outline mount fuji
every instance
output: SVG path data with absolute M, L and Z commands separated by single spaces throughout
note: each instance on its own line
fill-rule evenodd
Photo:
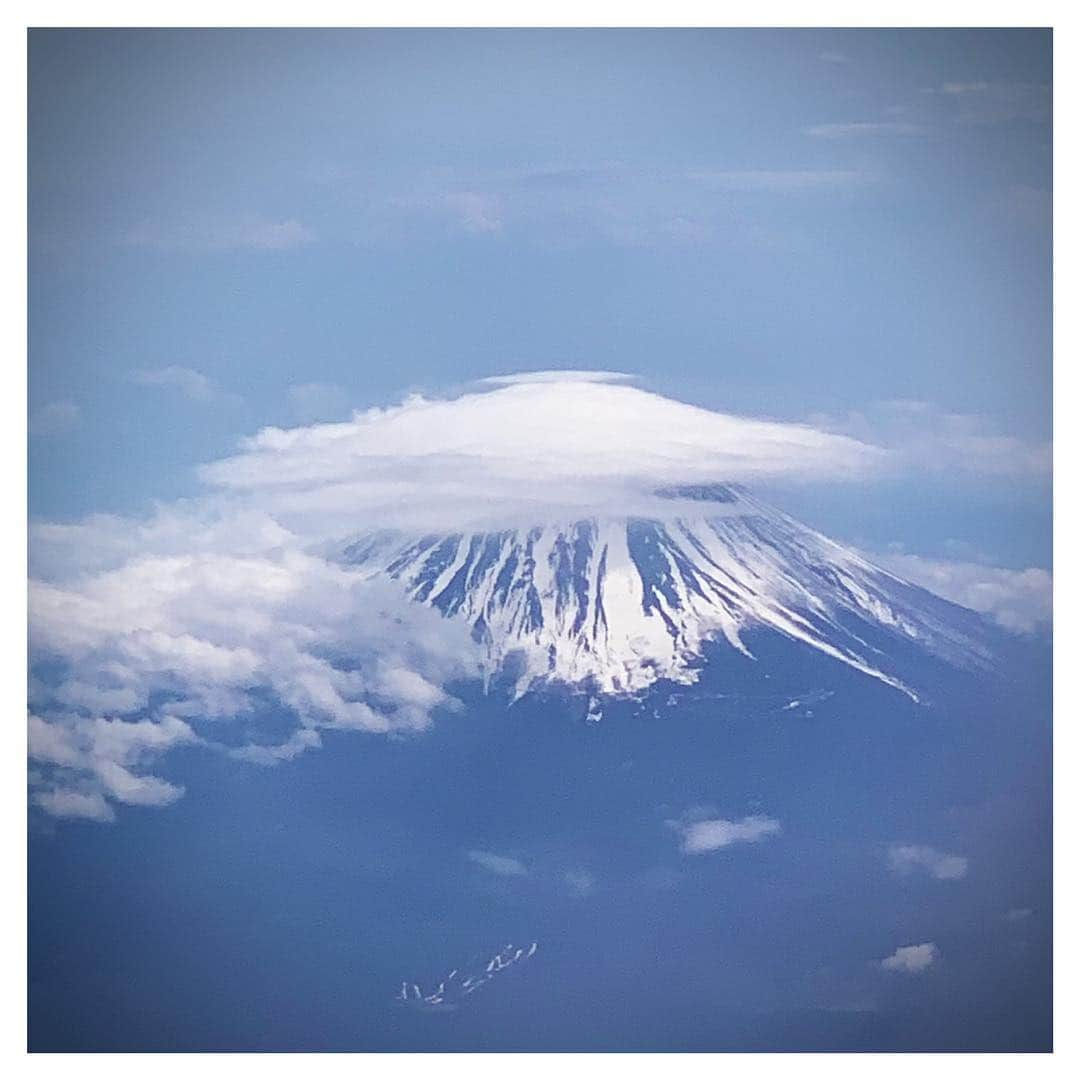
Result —
M 500 530 L 410 536 L 394 531 L 371 532 L 352 538 L 339 556 L 367 576 L 391 579 L 413 600 L 468 623 L 483 652 L 485 677 L 509 676 L 515 698 L 546 684 L 566 684 L 601 695 L 631 696 L 662 680 L 680 684 L 696 683 L 708 650 L 726 648 L 753 660 L 753 636 L 765 631 L 808 647 L 918 700 L 920 689 L 904 673 L 900 658 L 914 649 L 959 668 L 982 669 L 990 660 L 990 629 L 978 616 L 907 582 L 762 501 L 735 483 L 665 487 L 653 493 L 670 512 L 657 517 L 597 517 Z

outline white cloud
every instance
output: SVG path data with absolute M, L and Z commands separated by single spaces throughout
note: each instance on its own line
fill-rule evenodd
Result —
M 889 863 L 894 872 L 900 875 L 907 875 L 917 871 L 924 871 L 937 880 L 960 880 L 967 874 L 968 860 L 964 857 L 942 852 L 929 846 L 904 844 L 891 845 L 888 851 Z
M 313 244 L 317 238 L 312 230 L 294 219 L 270 220 L 256 216 L 246 216 L 238 219 L 202 218 L 183 221 L 147 223 L 127 231 L 121 237 L 121 243 L 127 246 L 196 253 L 203 252 L 213 253 L 246 250 L 267 252 L 284 251 Z
M 563 872 L 563 880 L 566 886 L 573 896 L 580 898 L 584 898 L 592 894 L 596 886 L 595 877 L 587 871 L 579 869 L 570 869 Z
M 895 136 L 910 136 L 923 134 L 926 130 L 920 125 L 898 121 L 886 121 L 884 122 L 856 122 L 826 123 L 808 126 L 803 129 L 804 134 L 813 137 L 836 140 L 866 137 Z
M 389 200 L 387 207 L 391 212 L 438 219 L 442 219 L 452 231 L 474 235 L 497 234 L 502 232 L 505 224 L 501 198 L 491 190 L 475 190 L 456 188 L 449 190 L 418 191 L 412 194 L 396 196 Z
M 254 690 L 269 690 L 307 725 L 377 731 L 424 728 L 430 709 L 451 702 L 437 681 L 457 668 L 436 654 L 452 642 L 454 656 L 468 655 L 466 631 L 456 632 L 433 612 L 427 620 L 418 607 L 400 601 L 390 588 L 362 580 L 351 570 L 294 549 L 243 557 L 217 553 L 138 557 L 66 585 L 32 580 L 30 590 L 31 642 L 35 655 L 62 657 L 70 675 L 56 690 L 57 700 L 78 704 L 87 686 L 117 693 L 113 705 L 128 703 L 128 712 L 147 708 L 154 692 L 169 692 L 174 714 L 219 717 L 251 711 Z M 414 650 L 421 659 L 428 648 L 435 683 L 410 666 Z M 345 665 L 346 656 L 361 657 L 367 649 L 373 658 L 361 672 Z M 393 707 L 375 708 L 369 701 L 381 695 L 394 699 Z
M 132 374 L 132 379 L 140 385 L 175 390 L 191 401 L 209 402 L 226 396 L 208 376 L 194 369 L 176 365 L 170 365 L 163 368 L 139 370 Z
M 682 838 L 681 849 L 686 854 L 704 854 L 739 843 L 755 843 L 781 832 L 780 821 L 760 815 L 748 816 L 738 821 L 713 818 L 698 818 L 692 813 L 677 821 L 669 821 L 668 825 L 676 830 Z
M 447 193 L 443 198 L 443 203 L 456 218 L 463 229 L 471 233 L 496 233 L 501 231 L 503 227 L 502 213 L 497 201 L 484 193 L 469 191 Z
M 228 752 L 234 758 L 265 766 L 273 766 L 285 761 L 290 761 L 311 749 L 319 748 L 322 744 L 321 737 L 316 729 L 309 728 L 299 728 L 294 731 L 285 742 L 276 745 L 256 744 L 249 743 L 232 749 Z
M 72 789 L 45 788 L 34 792 L 33 802 L 52 817 L 90 820 L 100 822 L 112 822 L 115 818 L 115 814 L 111 806 L 101 793 L 96 791 L 84 792 Z
M 690 179 L 718 188 L 746 192 L 757 191 L 777 193 L 792 193 L 853 187 L 865 184 L 875 179 L 872 175 L 858 170 L 833 170 L 803 169 L 799 170 L 701 170 L 687 174 Z
M 65 400 L 49 402 L 33 411 L 29 418 L 29 433 L 34 436 L 45 437 L 65 434 L 77 426 L 81 418 L 81 409 L 76 403 Z
M 1005 915 L 1006 921 L 1013 923 L 1025 921 L 1033 915 L 1033 908 L 1023 907 L 1021 908 L 1014 908 L 1007 911 Z
M 1005 629 L 1027 634 L 1051 622 L 1053 587 L 1051 573 L 1041 568 L 1012 569 L 990 566 L 983 563 L 929 558 L 900 552 L 872 556 L 875 562 L 905 579 L 956 603 L 988 616 Z
M 1049 123 L 1051 106 L 1051 87 L 1046 84 L 996 82 L 983 80 L 946 82 L 940 88 L 928 90 L 927 94 L 938 97 L 950 108 L 950 116 L 956 123 L 976 125 L 990 125 L 1015 121 L 1024 121 L 1032 123 Z
M 199 741 L 187 723 L 170 715 L 157 720 L 128 721 L 60 714 L 48 719 L 31 713 L 28 720 L 29 757 L 40 765 L 55 767 L 45 785 L 34 793 L 34 802 L 55 816 L 111 820 L 113 815 L 106 799 L 132 805 L 165 806 L 182 796 L 183 788 L 148 773 L 133 771 L 177 745 Z
M 842 480 L 864 476 L 882 464 L 883 452 L 868 443 L 801 424 L 749 419 L 683 404 L 591 372 L 584 378 L 571 372 L 535 374 L 443 401 L 413 396 L 398 406 L 357 413 L 347 422 L 286 430 L 268 427 L 243 443 L 239 454 L 203 468 L 202 478 L 241 502 L 250 501 L 290 528 L 310 528 L 316 519 L 339 537 L 366 518 L 409 528 L 528 523 L 576 513 L 602 513 L 607 505 L 660 515 L 671 512 L 670 503 L 654 497 L 655 488 L 673 483 L 750 480 L 777 476 Z
M 880 966 L 886 971 L 910 974 L 916 974 L 926 970 L 937 960 L 940 954 L 936 944 L 929 942 L 920 944 L 901 947 L 897 948 L 894 953 L 880 961 Z
M 505 236 L 546 247 L 572 247 L 586 242 L 620 246 L 693 245 L 712 243 L 761 245 L 761 228 L 772 228 L 763 215 L 746 205 L 740 194 L 773 196 L 788 199 L 855 188 L 874 182 L 876 175 L 858 169 L 684 167 L 633 169 L 613 162 L 584 165 L 559 164 L 511 170 L 441 171 L 415 180 L 406 190 L 376 195 L 368 188 L 359 191 L 360 177 L 341 174 L 338 183 L 358 185 L 357 197 L 362 201 L 359 241 L 380 243 L 403 236 L 457 235 L 485 242 Z M 716 199 L 717 189 L 731 194 L 731 199 Z
M 930 402 L 917 400 L 892 400 L 873 403 L 864 409 L 841 416 L 814 414 L 807 421 L 819 429 L 870 441 L 889 451 L 890 468 L 898 472 L 1020 480 L 1047 480 L 1052 466 L 1052 446 L 1050 442 L 1024 439 L 998 431 L 990 419 L 984 416 L 945 410 Z
M 74 523 L 32 522 L 29 528 L 31 577 L 52 582 L 77 579 L 104 569 L 116 569 L 135 557 L 226 553 L 238 557 L 257 556 L 299 543 L 296 537 L 263 511 L 207 501 L 196 503 L 183 502 L 159 506 L 153 516 L 145 519 L 126 518 L 118 515 L 98 514 Z
M 29 585 L 31 660 L 36 670 L 59 664 L 60 675 L 31 683 L 30 754 L 43 768 L 33 799 L 45 812 L 109 819 L 92 809 L 102 800 L 145 806 L 163 806 L 181 796 L 183 788 L 149 772 L 152 764 L 178 745 L 197 744 L 260 764 L 274 764 L 320 745 L 319 730 L 330 728 L 381 733 L 422 731 L 436 709 L 458 707 L 444 687 L 454 676 L 473 674 L 474 647 L 466 629 L 402 598 L 391 587 L 361 580 L 356 573 L 305 550 L 301 540 L 272 523 L 215 509 L 177 506 L 161 512 L 160 520 L 137 524 L 109 518 L 70 527 L 45 527 L 46 549 L 38 569 L 59 568 L 51 579 L 35 576 Z M 284 742 L 229 744 L 237 717 L 256 730 L 265 710 L 290 713 L 296 726 Z
M 468 858 L 477 865 L 497 876 L 510 877 L 527 875 L 528 871 L 524 864 L 517 859 L 511 857 L 482 850 L 473 849 L 466 853 Z

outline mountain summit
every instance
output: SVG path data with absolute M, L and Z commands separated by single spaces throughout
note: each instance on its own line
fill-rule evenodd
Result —
M 396 532 L 367 533 L 344 548 L 344 560 L 369 573 L 395 580 L 410 598 L 470 624 L 474 638 L 484 646 L 489 676 L 513 663 L 516 694 L 545 682 L 561 682 L 615 695 L 635 694 L 661 679 L 687 684 L 695 682 L 707 643 L 714 642 L 752 658 L 750 631 L 775 631 L 918 699 L 896 670 L 887 643 L 901 641 L 961 667 L 985 660 L 976 617 L 907 582 L 763 502 L 735 484 L 664 487 L 655 493 L 671 504 L 672 515 L 660 518 L 591 518 L 509 530 L 408 537 Z

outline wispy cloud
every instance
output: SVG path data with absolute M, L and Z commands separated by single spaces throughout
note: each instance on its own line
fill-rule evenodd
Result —
M 584 898 L 592 894 L 596 886 L 596 881 L 593 875 L 587 871 L 579 869 L 570 869 L 563 872 L 563 880 L 567 888 L 574 897 Z
M 880 967 L 886 971 L 910 974 L 918 974 L 929 968 L 939 957 L 939 951 L 935 943 L 929 942 L 920 944 L 901 947 L 897 948 L 894 953 L 880 961 Z
M 753 207 L 769 196 L 794 201 L 830 192 L 852 191 L 876 182 L 878 175 L 863 170 L 807 168 L 769 169 L 702 166 L 660 169 L 631 168 L 614 162 L 591 165 L 557 165 L 516 170 L 441 173 L 416 179 L 408 189 L 383 197 L 365 195 L 360 242 L 386 242 L 398 238 L 453 236 L 478 239 L 506 237 L 543 246 L 571 246 L 594 242 L 621 246 L 700 245 L 716 241 L 757 243 L 757 229 L 769 225 L 763 218 L 756 226 Z M 718 200 L 718 191 L 729 197 Z
M 275 766 L 283 762 L 290 761 L 312 749 L 316 749 L 322 746 L 322 740 L 317 728 L 298 728 L 284 742 L 277 744 L 258 744 L 250 743 L 227 749 L 228 755 L 236 759 L 264 766 Z
M 944 135 L 958 125 L 990 127 L 1008 122 L 1049 123 L 1051 107 L 1051 93 L 1049 85 L 976 80 L 947 82 L 935 87 L 927 87 L 904 102 L 883 110 L 883 117 L 822 122 L 802 127 L 802 134 L 821 140 L 840 141 Z
M 260 252 L 280 252 L 308 246 L 317 240 L 316 232 L 295 219 L 272 220 L 254 216 L 246 216 L 237 219 L 215 218 L 200 218 L 183 221 L 147 223 L 131 228 L 121 235 L 120 241 L 123 246 L 194 253 L 215 253 L 245 250 Z
M 192 401 L 201 402 L 221 401 L 234 398 L 234 395 L 228 394 L 206 375 L 194 369 L 177 365 L 170 365 L 162 368 L 137 370 L 132 375 L 132 380 L 139 385 L 173 390 Z
M 858 186 L 871 182 L 875 178 L 872 174 L 859 170 L 794 169 L 790 170 L 737 170 L 695 171 L 687 174 L 689 179 L 718 188 L 733 191 L 787 193 L 815 191 Z
M 780 822 L 775 819 L 759 815 L 748 816 L 736 821 L 709 817 L 696 817 L 697 811 L 691 811 L 680 819 L 667 822 L 668 826 L 676 831 L 681 837 L 681 849 L 684 854 L 695 855 L 708 853 L 737 844 L 749 844 L 756 843 L 781 832 Z
M 894 844 L 888 850 L 889 865 L 896 874 L 904 876 L 917 872 L 923 872 L 938 880 L 960 880 L 967 874 L 968 860 L 964 857 L 945 853 L 929 846 L 905 844 Z
M 879 122 L 845 122 L 817 124 L 803 128 L 803 133 L 811 137 L 838 140 L 869 137 L 896 136 L 912 136 L 924 134 L 926 130 L 922 125 L 896 121 L 881 121 Z
M 470 235 L 500 234 L 505 226 L 504 197 L 496 190 L 457 188 L 446 189 L 422 190 L 412 194 L 394 196 L 385 203 L 384 210 L 392 215 L 425 217 L 441 223 L 454 232 Z
M 525 876 L 528 872 L 527 868 L 520 860 L 508 856 L 477 849 L 473 849 L 466 853 L 469 860 L 492 874 L 503 877 Z
M 999 431 L 989 417 L 983 415 L 948 411 L 931 402 L 919 400 L 890 400 L 878 402 L 840 416 L 812 413 L 807 422 L 818 428 L 867 440 L 889 451 L 892 468 L 909 474 L 923 472 L 954 476 L 977 476 L 1020 479 L 1049 480 L 1053 456 L 1051 442 L 1026 439 Z
M 1009 909 L 1004 916 L 1007 922 L 1016 923 L 1025 921 L 1031 917 L 1033 913 L 1033 909 L 1026 907 Z
M 62 435 L 77 427 L 81 419 L 81 408 L 75 403 L 67 399 L 48 403 L 34 410 L 29 416 L 29 431 L 32 436 L 47 437 Z
M 1049 123 L 1051 110 L 1051 86 L 1039 83 L 974 80 L 970 81 L 951 81 L 924 91 L 927 96 L 935 98 L 946 106 L 949 118 L 958 124 L 989 125 L 1018 121 L 1040 124 Z

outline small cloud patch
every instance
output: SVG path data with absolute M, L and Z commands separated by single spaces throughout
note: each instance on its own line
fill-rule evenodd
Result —
M 967 874 L 968 860 L 961 856 L 944 853 L 930 846 L 897 844 L 889 848 L 888 857 L 891 868 L 897 874 L 903 876 L 923 871 L 938 880 L 960 880 Z
M 596 886 L 595 878 L 589 872 L 582 870 L 568 870 L 563 875 L 563 880 L 570 893 L 575 897 L 582 898 L 589 896 L 594 890 Z
M 473 862 L 489 872 L 498 876 L 508 877 L 525 876 L 529 872 L 522 862 L 514 858 L 482 850 L 473 849 L 467 852 L 467 857 Z
M 880 961 L 880 965 L 883 970 L 908 974 L 918 974 L 929 968 L 939 957 L 939 951 L 935 943 L 928 942 L 914 945 L 900 947 L 896 949 L 894 953 Z
M 682 836 L 681 848 L 684 854 L 704 854 L 740 843 L 756 843 L 781 832 L 780 821 L 760 815 L 748 816 L 736 821 L 717 818 L 690 820 L 684 815 L 683 819 L 667 823 Z
M 132 374 L 133 381 L 142 386 L 171 390 L 177 392 L 189 400 L 197 402 L 210 402 L 230 399 L 234 397 L 222 391 L 213 380 L 200 371 L 177 365 L 170 365 L 162 368 L 139 370 Z

